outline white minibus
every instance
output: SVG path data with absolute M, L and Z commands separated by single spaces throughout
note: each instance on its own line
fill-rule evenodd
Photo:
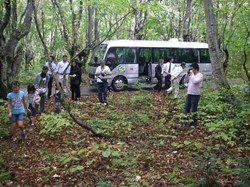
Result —
M 134 40 L 116 40 L 106 41 L 99 45 L 94 51 L 92 59 L 89 65 L 89 81 L 90 85 L 96 85 L 95 73 L 96 69 L 100 64 L 100 60 L 102 59 L 106 61 L 106 65 L 110 67 L 112 73 L 112 77 L 108 80 L 109 84 L 115 91 L 119 91 L 124 90 L 125 86 L 137 83 L 139 79 L 149 83 L 156 83 L 155 72 L 155 68 L 160 58 L 164 59 L 165 63 L 168 62 L 168 57 L 170 56 L 174 57 L 174 62 L 175 66 L 179 66 L 181 62 L 186 62 L 187 68 L 191 63 L 196 62 L 200 65 L 200 71 L 208 78 L 212 76 L 212 69 L 209 56 L 208 45 L 207 43 L 193 42 L 181 42 L 176 39 L 171 39 L 168 41 L 156 41 Z

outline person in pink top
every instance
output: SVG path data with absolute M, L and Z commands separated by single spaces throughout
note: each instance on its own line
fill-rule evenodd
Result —
M 187 73 L 186 77 L 186 81 L 188 84 L 187 95 L 185 103 L 185 105 L 183 113 L 186 115 L 191 112 L 193 113 L 192 117 L 193 121 L 191 122 L 190 126 L 196 127 L 197 123 L 197 116 L 196 111 L 197 113 L 198 103 L 200 98 L 202 82 L 203 82 L 203 77 L 202 73 L 199 72 L 199 65 L 196 63 L 192 63 L 191 68 Z M 187 122 L 183 122 L 182 125 L 187 125 Z

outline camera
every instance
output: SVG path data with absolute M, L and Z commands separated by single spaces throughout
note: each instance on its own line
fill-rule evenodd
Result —
M 100 75 L 105 76 L 105 74 L 103 73 Z
M 187 73 L 189 76 L 192 72 L 192 68 L 191 68 L 189 69 L 188 69 Z

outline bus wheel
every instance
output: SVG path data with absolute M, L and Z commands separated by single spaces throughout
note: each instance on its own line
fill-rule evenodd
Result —
M 125 89 L 126 85 L 126 81 L 124 77 L 115 77 L 112 82 L 112 88 L 116 91 L 121 91 Z

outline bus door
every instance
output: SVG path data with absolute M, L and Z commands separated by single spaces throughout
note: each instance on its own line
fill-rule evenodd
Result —
M 123 90 L 126 84 L 132 84 L 138 81 L 138 65 L 136 62 L 136 49 L 131 47 L 113 47 L 108 50 L 108 52 L 106 56 L 107 63 L 106 63 L 110 68 L 112 72 L 112 75 L 113 79 L 109 82 L 112 86 L 114 90 L 118 91 Z
M 138 67 L 139 72 L 139 76 L 143 76 L 147 77 L 147 80 L 151 81 L 152 75 L 152 60 L 151 49 L 149 48 L 139 48 L 138 51 L 138 61 L 139 69 Z

